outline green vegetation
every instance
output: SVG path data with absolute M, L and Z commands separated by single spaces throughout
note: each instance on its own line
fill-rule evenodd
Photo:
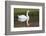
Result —
M 20 8 L 14 8 L 14 16 L 21 15 L 26 15 L 27 10 L 31 11 L 29 13 L 30 18 L 31 17 L 38 16 L 39 18 L 39 9 L 32 9 Z

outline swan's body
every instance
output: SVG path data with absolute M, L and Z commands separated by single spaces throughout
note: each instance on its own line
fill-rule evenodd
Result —
M 25 22 L 27 18 L 25 15 L 22 15 L 18 16 L 18 21 Z
M 26 25 L 30 25 L 28 23 L 29 19 L 28 12 L 29 14 L 29 9 L 26 14 L 26 16 L 24 15 L 18 15 L 18 21 L 23 22 L 28 21 L 26 23 L 28 24 Z

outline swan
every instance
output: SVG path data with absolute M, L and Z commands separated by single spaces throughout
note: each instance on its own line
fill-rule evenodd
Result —
M 18 21 L 23 22 L 25 22 L 27 19 L 28 18 L 24 15 L 18 15 Z
M 26 15 L 27 16 L 23 15 L 18 15 L 18 21 L 23 22 L 27 21 L 26 22 L 28 26 L 29 25 L 28 20 L 29 22 L 29 15 L 28 17 L 29 10 L 27 10 Z

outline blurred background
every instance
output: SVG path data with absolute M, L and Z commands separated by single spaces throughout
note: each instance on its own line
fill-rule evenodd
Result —
M 28 27 L 38 27 L 39 25 L 39 9 L 35 9 L 23 8 L 14 8 L 14 27 L 27 27 L 26 23 L 26 22 L 27 21 L 23 22 L 18 21 L 18 15 L 25 15 L 26 16 L 27 10 L 29 10 L 29 14 L 28 12 L 29 17 L 30 17 L 28 22 L 29 22 L 30 25 Z

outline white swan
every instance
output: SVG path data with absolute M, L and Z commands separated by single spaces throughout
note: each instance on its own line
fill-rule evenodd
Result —
M 28 18 L 24 15 L 18 15 L 18 21 L 23 22 L 25 22 L 27 19 Z
M 23 22 L 27 21 L 26 22 L 28 26 L 29 25 L 28 20 L 29 22 L 29 15 L 28 17 L 29 9 L 26 14 L 26 16 L 24 15 L 18 15 L 18 21 Z

